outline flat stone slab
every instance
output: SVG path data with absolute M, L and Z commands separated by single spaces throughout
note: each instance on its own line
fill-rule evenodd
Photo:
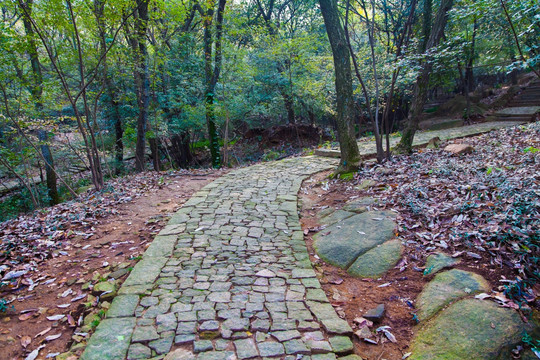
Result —
M 86 348 L 80 359 L 85 360 L 121 359 L 126 357 L 131 338 L 135 324 L 135 317 L 125 318 L 106 319 L 101 322 L 90 339 Z
M 432 138 L 437 137 L 443 141 L 457 138 L 461 138 L 480 134 L 492 131 L 498 129 L 518 125 L 523 123 L 523 121 L 493 121 L 489 122 L 474 124 L 456 128 L 438 130 L 417 132 L 414 137 L 413 146 L 426 146 Z M 361 156 L 367 158 L 376 155 L 375 140 L 373 139 L 364 139 L 358 142 L 359 150 Z M 315 150 L 315 155 L 336 158 L 342 156 L 338 147 L 334 147 L 332 148 L 323 148 Z M 392 137 L 390 140 L 391 147 L 395 147 L 401 139 Z
M 330 214 L 321 218 L 319 222 L 324 225 L 330 225 L 339 222 L 352 216 L 356 214 L 353 212 L 346 211 L 342 210 L 336 210 Z
M 357 258 L 355 262 L 348 268 L 348 273 L 356 277 L 367 278 L 377 278 L 379 277 L 392 268 L 393 268 L 402 256 L 403 248 L 401 241 L 396 239 L 397 240 L 391 240 L 375 247 Z
M 436 118 L 432 119 L 425 120 L 420 122 L 419 127 L 422 130 L 440 130 L 453 128 L 460 127 L 464 125 L 463 119 L 455 118 Z
M 395 221 L 394 223 L 395 214 L 389 211 L 373 211 L 355 215 L 344 220 L 337 224 L 332 225 L 314 235 L 314 248 L 323 260 L 335 266 L 346 269 L 360 256 L 376 246 L 381 244 L 394 237 Z
M 497 116 L 532 116 L 537 113 L 540 112 L 540 106 L 531 106 L 527 107 L 512 107 L 506 108 L 496 112 L 494 115 Z
M 503 308 L 490 301 L 471 299 L 465 299 L 453 304 L 423 326 L 412 341 L 411 346 L 411 360 L 470 359 L 481 360 L 504 359 L 511 359 L 510 351 L 513 346 L 521 341 L 524 331 L 531 331 L 532 326 L 523 323 L 518 313 L 514 310 Z
M 437 274 L 431 282 L 427 284 L 417 299 L 418 317 L 421 321 L 429 319 L 433 316 L 441 309 L 452 302 L 468 296 L 483 292 L 489 291 L 490 287 L 488 282 L 480 275 L 470 272 L 454 269 Z
M 350 212 L 358 213 L 362 213 L 367 211 L 367 207 L 372 205 L 375 203 L 375 199 L 374 199 L 370 197 L 365 197 L 359 199 L 350 201 L 345 204 L 342 209 L 342 210 Z
M 451 257 L 445 254 L 441 253 L 436 253 L 428 256 L 427 260 L 425 265 L 424 276 L 428 276 L 433 275 L 445 268 L 451 267 L 460 263 L 460 260 Z

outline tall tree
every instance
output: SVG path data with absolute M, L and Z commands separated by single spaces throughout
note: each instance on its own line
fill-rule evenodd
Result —
M 219 0 L 217 6 L 217 15 L 214 8 L 215 6 L 215 0 L 207 1 L 206 9 L 199 8 L 203 18 L 204 36 L 205 81 L 206 86 L 205 93 L 205 100 L 206 118 L 210 147 L 212 167 L 217 168 L 221 168 L 221 156 L 220 151 L 219 138 L 216 127 L 215 102 L 215 95 L 216 85 L 219 79 L 222 65 L 222 46 L 223 24 L 223 17 L 226 4 L 226 0 Z M 215 41 L 213 34 L 213 28 L 214 14 L 216 17 L 215 34 Z
M 354 130 L 354 116 L 355 112 L 353 96 L 350 54 L 344 29 L 341 23 L 336 0 L 319 0 L 320 6 L 333 55 L 335 71 L 335 83 L 337 102 L 337 126 L 341 155 L 341 161 L 336 173 L 346 173 L 357 170 L 360 164 L 361 160 Z
M 427 98 L 429 81 L 433 66 L 433 62 L 429 58 L 429 52 L 434 50 L 438 45 L 443 36 L 447 21 L 448 13 L 453 5 L 453 0 L 442 0 L 432 27 L 429 38 L 426 45 L 427 58 L 422 62 L 422 67 L 415 83 L 412 102 L 408 117 L 408 122 L 396 150 L 398 152 L 410 153 L 412 150 L 413 139 L 419 123 Z
M 122 118 L 120 112 L 120 107 L 116 90 L 113 85 L 111 75 L 109 69 L 109 62 L 107 54 L 107 31 L 105 23 L 105 8 L 106 0 L 94 0 L 94 15 L 96 19 L 98 30 L 100 47 L 100 51 L 103 55 L 102 66 L 103 70 L 101 75 L 104 88 L 107 95 L 108 101 L 110 108 L 109 113 L 114 123 L 115 135 L 115 172 L 117 175 L 123 170 L 123 152 L 124 148 L 123 141 L 123 133 Z
M 29 83 L 29 89 L 33 99 L 36 112 L 38 118 L 43 116 L 43 79 L 34 30 L 30 19 L 31 19 L 33 0 L 28 0 L 25 2 L 20 0 L 19 4 L 21 7 L 23 23 L 27 40 L 27 52 L 30 58 L 32 73 L 31 80 Z M 57 188 L 57 178 L 54 166 L 54 160 L 48 142 L 48 134 L 45 129 L 39 128 L 37 132 L 40 143 L 40 150 L 45 163 L 47 189 L 51 205 L 60 203 L 60 197 Z
M 134 28 L 132 34 L 126 29 L 127 37 L 134 55 L 134 71 L 135 89 L 138 111 L 135 157 L 135 166 L 137 171 L 145 171 L 146 137 L 148 119 L 149 95 L 148 53 L 147 42 L 147 35 L 149 16 L 149 0 L 136 0 L 136 10 L 133 15 L 134 17 Z

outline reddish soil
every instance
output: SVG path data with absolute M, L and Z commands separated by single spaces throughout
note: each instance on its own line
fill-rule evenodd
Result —
M 117 207 L 118 213 L 107 217 L 94 226 L 94 235 L 87 239 L 81 237 L 71 242 L 63 250 L 70 255 L 51 259 L 40 265 L 39 270 L 42 279 L 39 285 L 31 291 L 25 285 L 16 291 L 4 292 L 0 296 L 9 299 L 16 295 L 17 299 L 8 305 L 8 312 L 0 314 L 0 359 L 23 359 L 41 344 L 46 345 L 40 352 L 38 359 L 45 359 L 46 354 L 67 352 L 73 343 L 74 325 L 85 312 L 84 302 L 88 302 L 91 291 L 81 289 L 82 285 L 109 271 L 107 264 L 114 265 L 127 262 L 131 268 L 150 243 L 156 233 L 165 225 L 169 215 L 178 209 L 192 194 L 224 172 L 198 175 L 175 175 L 163 174 L 163 185 L 152 188 L 140 197 Z M 68 316 L 60 321 L 50 321 L 46 317 L 60 314 Z M 47 336 L 62 334 L 57 340 L 45 341 Z M 74 292 L 62 299 L 61 295 L 70 288 Z M 70 303 L 78 295 L 89 294 L 84 298 Z M 29 310 L 33 316 L 24 320 L 24 313 Z M 29 336 L 31 341 L 25 348 L 21 345 Z M 67 308 L 59 308 L 57 305 L 70 304 Z M 50 327 L 46 334 L 37 335 Z M 44 282 L 53 279 L 50 283 L 45 286 Z M 123 276 L 121 282 L 128 276 Z
M 353 278 L 345 271 L 328 264 L 318 258 L 314 250 L 312 237 L 319 229 L 318 212 L 327 207 L 340 208 L 348 201 L 362 196 L 361 192 L 352 188 L 344 181 L 333 182 L 331 186 L 324 186 L 331 172 L 320 173 L 305 181 L 300 192 L 300 198 L 302 203 L 301 222 L 311 260 L 316 270 L 323 275 L 320 279 L 323 289 L 340 316 L 348 321 L 355 332 L 358 328 L 355 319 L 361 317 L 364 313 L 380 304 L 385 304 L 386 314 L 382 321 L 373 325 L 371 331 L 381 326 L 391 326 L 390 332 L 396 337 L 397 343 L 391 342 L 382 335 L 373 338 L 378 344 L 370 344 L 354 336 L 355 352 L 365 360 L 400 359 L 409 352 L 408 348 L 416 329 L 415 311 L 414 304 L 417 296 L 432 277 L 424 277 L 422 271 L 428 254 L 414 248 L 406 248 L 403 258 L 409 264 L 403 272 L 396 268 L 391 270 L 378 280 Z M 479 273 L 483 276 L 495 287 L 500 286 L 500 279 L 505 276 L 505 271 L 471 259 L 462 258 L 458 268 Z

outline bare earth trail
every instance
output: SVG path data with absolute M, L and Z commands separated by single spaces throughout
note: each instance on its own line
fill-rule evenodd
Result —
M 312 157 L 307 157 L 257 165 L 234 171 L 216 180 L 194 195 L 173 217 L 152 243 L 121 288 L 110 309 L 89 342 L 81 359 L 145 359 L 168 354 L 171 359 L 191 358 L 204 359 L 288 358 L 295 359 L 300 353 L 311 359 L 337 359 L 336 353 L 352 352 L 351 329 L 345 320 L 340 319 L 329 302 L 312 269 L 300 224 L 297 206 L 297 194 L 303 180 L 314 173 L 336 166 L 335 160 Z

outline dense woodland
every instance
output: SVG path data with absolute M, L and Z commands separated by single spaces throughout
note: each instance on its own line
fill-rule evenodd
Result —
M 379 162 L 392 155 L 384 136 L 401 130 L 404 134 L 397 151 L 410 151 L 412 139 L 428 100 L 457 93 L 467 97 L 466 120 L 474 115 L 470 97 L 486 87 L 495 88 L 513 82 L 521 71 L 539 74 L 540 46 L 540 5 L 537 0 L 437 0 L 338 0 L 199 0 L 166 1 L 154 0 L 1 0 L 0 63 L 0 177 L 5 186 L 11 181 L 19 185 L 20 194 L 3 200 L 3 218 L 73 197 L 88 184 L 101 191 L 110 178 L 135 171 L 211 166 L 217 168 L 261 159 L 250 153 L 262 140 L 258 134 L 251 143 L 243 141 L 248 131 L 286 125 L 291 131 L 316 127 L 314 142 L 340 141 L 344 172 L 355 168 L 358 158 L 355 137 L 367 134 L 375 136 Z M 281 144 L 279 148 L 265 154 L 269 158 L 279 157 L 290 144 Z M 233 150 L 243 146 L 241 156 Z

